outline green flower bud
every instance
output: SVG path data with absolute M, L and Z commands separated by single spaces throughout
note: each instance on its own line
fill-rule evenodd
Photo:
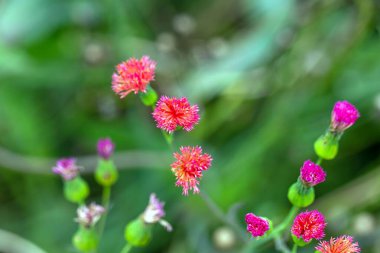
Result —
M 292 236 L 294 243 L 298 245 L 299 247 L 303 247 L 307 245 L 312 241 L 310 240 L 309 242 L 305 242 L 302 238 L 298 238 L 298 237 L 292 234 Z
M 99 159 L 97 168 L 96 169 L 95 174 L 95 178 L 98 183 L 103 186 L 110 186 L 112 185 L 117 181 L 118 177 L 118 172 L 112 160 Z
M 141 247 L 145 246 L 150 242 L 151 238 L 151 225 L 147 224 L 144 223 L 142 219 L 138 218 L 129 223 L 126 227 L 125 232 L 125 237 L 128 243 L 133 246 L 136 247 Z
M 78 176 L 71 180 L 65 181 L 64 182 L 64 195 L 67 200 L 71 202 L 78 203 L 83 203 L 89 194 L 89 187 L 85 181 L 79 176 Z
M 328 132 L 317 139 L 314 144 L 314 148 L 316 153 L 319 157 L 324 159 L 327 160 L 331 160 L 335 158 L 338 152 L 339 143 L 339 139 L 340 137 L 337 133 L 333 133 L 329 131 Z
M 297 182 L 290 186 L 289 190 L 288 191 L 288 198 L 291 203 L 295 206 L 301 208 L 307 207 L 313 203 L 315 198 L 314 188 L 313 187 L 309 187 L 305 185 L 299 180 Z
M 146 92 L 141 92 L 139 93 L 141 101 L 142 101 L 144 105 L 149 106 L 154 106 L 156 104 L 158 97 L 158 96 L 154 89 L 149 85 L 146 88 Z
M 99 239 L 97 234 L 94 229 L 87 229 L 83 227 L 80 227 L 73 237 L 72 242 L 76 249 L 80 250 L 82 252 L 90 252 L 96 249 L 98 244 Z

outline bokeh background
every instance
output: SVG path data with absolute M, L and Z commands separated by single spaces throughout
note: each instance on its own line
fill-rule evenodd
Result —
M 342 138 L 338 158 L 322 163 L 328 174 L 328 180 L 317 188 L 317 202 L 310 208 L 317 208 L 328 217 L 328 237 L 351 233 L 359 241 L 363 252 L 380 253 L 380 18 L 380 2 L 372 0 L 211 0 L 207 1 L 155 0 L 0 0 L 0 252 L 10 253 L 10 246 L 23 246 L 18 236 L 30 241 L 47 252 L 75 252 L 70 240 L 78 225 L 73 222 L 76 206 L 63 200 L 61 179 L 51 173 L 51 168 L 59 157 L 75 156 L 84 167 L 85 178 L 91 185 L 91 200 L 100 202 L 101 190 L 91 174 L 96 162 L 96 143 L 99 138 L 111 137 L 116 144 L 116 162 L 120 170 L 120 179 L 113 189 L 112 206 L 99 252 L 119 252 L 124 244 L 124 226 L 144 210 L 150 193 L 154 192 L 166 202 L 167 218 L 176 229 L 170 235 L 159 226 L 155 226 L 153 239 L 148 247 L 134 252 L 204 253 L 217 252 L 240 252 L 241 244 L 238 237 L 216 218 L 198 195 L 182 196 L 169 167 L 173 159 L 160 131 L 156 129 L 148 108 L 143 106 L 137 96 L 131 95 L 122 100 L 111 91 L 111 76 L 116 64 L 132 56 L 148 55 L 158 63 L 156 79 L 151 85 L 162 94 L 173 96 L 186 96 L 201 107 L 201 122 L 191 133 L 177 133 L 174 145 L 200 145 L 214 157 L 213 167 L 205 173 L 201 181 L 201 190 L 207 193 L 244 228 L 244 214 L 249 212 L 268 217 L 279 224 L 290 208 L 286 195 L 288 186 L 295 181 L 304 159 L 316 159 L 313 149 L 313 141 L 325 131 L 329 123 L 331 108 L 336 100 L 347 100 L 356 105 L 361 113 L 361 118 Z M 275 252 L 275 246 L 270 244 L 259 252 Z M 311 247 L 299 252 L 314 252 Z

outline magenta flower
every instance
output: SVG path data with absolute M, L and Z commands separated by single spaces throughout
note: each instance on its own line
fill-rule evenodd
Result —
M 300 170 L 300 177 L 303 183 L 306 185 L 310 186 L 314 186 L 325 181 L 326 177 L 326 174 L 322 167 L 314 163 L 309 160 L 306 160 Z
M 116 66 L 116 72 L 112 76 L 112 90 L 123 98 L 133 91 L 136 95 L 139 92 L 146 92 L 146 88 L 149 83 L 154 80 L 155 74 L 156 62 L 152 61 L 148 56 L 143 56 L 140 60 L 133 58 L 121 63 Z
M 150 196 L 149 204 L 142 215 L 142 217 L 145 223 L 149 224 L 160 223 L 168 232 L 172 231 L 172 226 L 166 221 L 161 218 L 165 216 L 164 205 L 164 203 L 159 201 L 159 200 L 153 192 Z
M 155 120 L 157 124 L 157 127 L 171 133 L 175 131 L 177 127 L 183 127 L 186 131 L 190 131 L 193 129 L 194 125 L 198 123 L 200 118 L 198 113 L 199 109 L 197 105 L 191 106 L 189 102 L 186 97 L 178 98 L 170 98 L 163 95 L 158 102 L 154 111 L 152 115 Z
M 174 153 L 174 157 L 177 158 L 175 162 L 171 164 L 172 171 L 173 171 L 177 179 L 176 186 L 180 186 L 183 187 L 183 195 L 188 195 L 188 190 L 193 188 L 193 193 L 199 193 L 199 189 L 197 186 L 199 182 L 198 181 L 202 176 L 202 172 L 208 169 L 211 165 L 212 157 L 207 153 L 202 154 L 202 148 L 197 146 L 193 147 L 188 146 L 186 147 L 180 147 L 181 154 L 179 153 Z
M 55 174 L 57 174 L 61 175 L 64 180 L 71 180 L 75 178 L 78 174 L 79 172 L 79 168 L 76 164 L 76 160 L 73 158 L 64 158 L 57 161 L 56 166 L 53 167 L 52 170 Z
M 258 237 L 262 236 L 270 229 L 270 225 L 267 219 L 257 216 L 252 213 L 247 213 L 245 217 L 245 220 L 247 224 L 247 231 L 252 234 L 253 237 Z
M 291 230 L 292 234 L 306 242 L 310 242 L 313 238 L 319 240 L 323 238 L 325 234 L 324 230 L 327 224 L 324 217 L 321 213 L 316 210 L 308 211 L 300 213 L 294 220 Z
M 114 145 L 112 142 L 110 138 L 104 138 L 106 139 L 101 139 L 99 140 L 97 145 L 98 155 L 104 159 L 107 160 L 112 156 L 114 149 Z
M 88 206 L 84 206 L 86 205 L 80 206 L 77 210 L 77 217 L 75 221 L 86 227 L 90 227 L 95 225 L 99 220 L 101 217 L 101 215 L 105 212 L 105 208 L 101 206 L 94 203 L 92 203 Z
M 339 101 L 335 103 L 332 113 L 331 118 L 331 128 L 333 131 L 342 132 L 348 128 L 353 125 L 360 116 L 359 112 L 354 105 L 353 105 L 346 101 Z
M 358 253 L 360 252 L 360 248 L 358 243 L 357 242 L 353 243 L 353 237 L 344 235 L 337 238 L 331 238 L 330 241 L 321 241 L 315 249 L 321 253 Z

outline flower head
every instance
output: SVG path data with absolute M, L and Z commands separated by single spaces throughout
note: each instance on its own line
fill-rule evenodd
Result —
M 191 106 L 189 102 L 186 97 L 178 98 L 170 98 L 166 96 L 162 96 L 158 102 L 155 109 L 153 113 L 153 117 L 157 123 L 157 127 L 166 131 L 170 133 L 176 130 L 177 127 L 183 127 L 186 131 L 190 131 L 193 129 L 194 125 L 198 123 L 200 118 L 198 113 L 199 109 L 197 105 Z
M 186 146 L 188 147 L 181 147 L 180 149 L 181 153 L 174 153 L 174 157 L 177 158 L 175 162 L 171 164 L 172 171 L 173 171 L 177 179 L 176 186 L 180 186 L 183 187 L 183 194 L 187 195 L 189 189 L 192 189 L 194 193 L 199 193 L 199 189 L 197 186 L 199 182 L 198 181 L 202 176 L 202 172 L 208 169 L 211 165 L 212 157 L 208 154 L 202 154 L 202 148 L 198 146 L 192 147 Z
M 360 116 L 359 112 L 354 105 L 353 105 L 346 101 L 339 101 L 335 103 L 332 113 L 331 118 L 331 128 L 333 131 L 342 132 L 348 128 L 353 125 Z
M 121 63 L 116 66 L 116 72 L 112 76 L 112 88 L 115 93 L 119 94 L 122 99 L 130 93 L 130 92 L 134 92 L 136 94 L 139 92 L 146 92 L 146 87 L 153 79 L 154 81 L 155 73 L 156 62 L 152 61 L 148 56 L 143 56 L 140 60 L 133 58 Z
M 90 227 L 94 225 L 98 222 L 101 217 L 101 215 L 105 212 L 105 208 L 101 206 L 94 203 L 92 203 L 88 206 L 84 206 L 86 205 L 80 206 L 77 210 L 77 217 L 75 221 L 86 227 Z
M 358 253 L 360 252 L 360 248 L 358 243 L 357 242 L 353 243 L 353 237 L 344 235 L 337 238 L 331 238 L 330 241 L 323 241 L 319 242 L 319 244 L 315 249 L 320 252 L 323 253 Z
M 58 174 L 62 176 L 64 180 L 71 180 L 73 179 L 77 176 L 79 172 L 79 168 L 76 164 L 76 160 L 73 158 L 64 158 L 57 161 L 56 166 L 53 167 L 52 170 L 55 174 Z
M 248 213 L 245 217 L 245 220 L 247 224 L 247 231 L 252 234 L 253 237 L 259 237 L 264 235 L 270 228 L 270 226 L 268 220 L 261 217 L 257 216 L 252 213 Z
M 164 205 L 164 203 L 159 201 L 159 200 L 153 192 L 150 196 L 149 204 L 142 215 L 142 217 L 145 223 L 149 224 L 153 224 L 158 222 L 168 231 L 172 231 L 172 226 L 166 221 L 161 218 L 165 216 Z
M 313 239 L 317 239 L 318 240 L 323 238 L 325 234 L 324 231 L 327 224 L 324 217 L 321 213 L 316 210 L 308 211 L 300 213 L 295 219 L 292 226 L 291 231 L 293 235 L 300 239 L 301 237 L 306 243 Z
M 107 160 L 112 156 L 114 149 L 114 145 L 109 137 L 104 139 L 100 139 L 97 144 L 98 155 L 104 159 Z
M 303 183 L 309 186 L 314 186 L 325 181 L 326 177 L 326 172 L 318 165 L 314 163 L 309 160 L 306 160 L 300 170 L 300 177 Z

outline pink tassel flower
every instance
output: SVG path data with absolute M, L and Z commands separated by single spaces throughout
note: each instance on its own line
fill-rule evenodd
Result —
M 358 243 L 357 242 L 353 242 L 353 237 L 344 235 L 337 238 L 331 238 L 330 241 L 323 241 L 319 242 L 319 244 L 315 249 L 321 253 L 358 253 L 360 252 L 360 248 Z
M 348 128 L 353 125 L 360 116 L 359 112 L 354 105 L 353 105 L 346 101 L 339 101 L 335 103 L 332 113 L 331 118 L 331 129 L 334 131 L 338 132 L 342 132 Z
M 174 97 L 170 98 L 166 96 L 162 96 L 158 102 L 154 111 L 152 115 L 155 120 L 157 124 L 157 127 L 171 133 L 175 131 L 177 127 L 183 127 L 186 131 L 190 131 L 193 129 L 194 125 L 198 123 L 200 118 L 198 113 L 199 109 L 197 105 L 191 106 L 189 102 L 186 97 L 178 98 Z
M 247 231 L 252 234 L 253 237 L 259 237 L 264 235 L 270 228 L 270 226 L 268 220 L 261 217 L 257 216 L 252 213 L 247 213 L 245 217 L 245 220 L 247 224 Z
M 314 186 L 325 181 L 326 177 L 326 172 L 318 165 L 314 163 L 309 160 L 306 160 L 300 170 L 300 177 L 303 183 L 309 186 Z
M 200 183 L 198 181 L 202 176 L 202 172 L 208 169 L 211 165 L 212 157 L 208 154 L 202 154 L 202 148 L 197 146 L 195 147 L 181 147 L 180 149 L 181 153 L 174 153 L 174 157 L 177 158 L 175 162 L 171 164 L 171 168 L 175 175 L 177 180 L 175 185 L 183 188 L 183 195 L 188 195 L 188 190 L 192 189 L 194 193 L 199 193 L 199 188 L 196 186 Z
M 154 80 L 155 74 L 156 62 L 152 60 L 147 56 L 144 56 L 139 60 L 135 58 L 131 58 L 121 63 L 116 66 L 116 72 L 113 73 L 112 78 L 112 90 L 123 98 L 133 91 L 136 95 L 139 92 L 146 92 L 146 88 L 149 83 Z
M 324 230 L 327 224 L 324 217 L 321 213 L 316 210 L 308 211 L 300 213 L 295 219 L 292 226 L 291 230 L 292 234 L 306 242 L 310 242 L 313 238 L 319 240 L 323 238 L 325 234 Z
M 57 174 L 61 175 L 64 180 L 71 180 L 75 178 L 78 174 L 79 172 L 79 168 L 76 164 L 76 160 L 73 158 L 64 158 L 57 161 L 56 166 L 53 167 L 52 170 L 55 174 Z
M 109 137 L 104 139 L 99 139 L 98 144 L 97 142 L 97 147 L 98 155 L 102 158 L 106 160 L 107 160 L 112 156 L 114 149 L 114 145 Z

